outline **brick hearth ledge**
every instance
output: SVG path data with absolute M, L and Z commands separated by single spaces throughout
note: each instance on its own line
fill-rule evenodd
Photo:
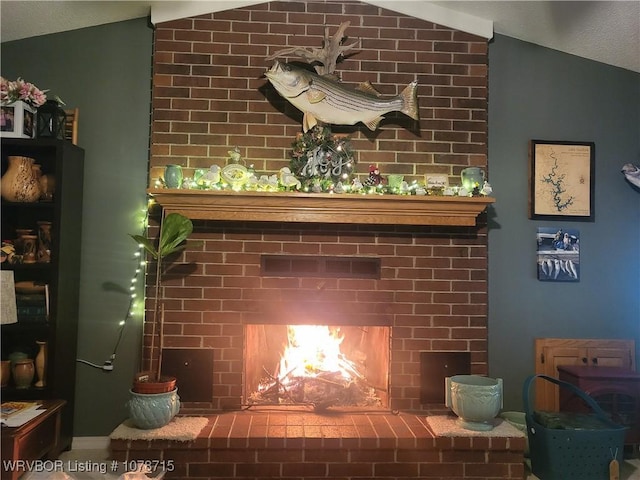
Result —
M 402 413 L 396 414 L 386 411 L 362 413 L 329 413 L 321 414 L 261 407 L 260 409 L 223 413 L 208 416 L 209 422 L 195 441 L 185 442 L 162 440 L 111 440 L 111 458 L 118 461 L 155 460 L 172 468 L 164 477 L 171 479 L 266 479 L 273 478 L 297 480 L 325 479 L 444 479 L 451 480 L 466 479 L 485 480 L 524 479 L 525 436 L 506 422 L 492 432 L 460 433 L 449 427 L 450 435 L 437 435 L 429 425 L 428 417 Z M 443 417 L 438 417 L 438 424 L 442 425 Z M 453 425 L 456 417 L 452 415 L 450 420 Z

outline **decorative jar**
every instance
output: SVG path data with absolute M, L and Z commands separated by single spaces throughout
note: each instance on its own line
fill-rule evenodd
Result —
M 465 190 L 470 193 L 477 187 L 482 188 L 485 178 L 485 171 L 478 167 L 469 167 L 462 170 L 461 175 L 461 179 L 462 185 Z
M 166 188 L 176 189 L 181 188 L 183 179 L 183 175 L 182 166 L 175 164 L 169 164 L 165 166 L 164 176 L 164 180 Z
M 51 259 L 52 237 L 52 222 L 48 221 L 38 221 L 38 239 L 37 258 L 37 262 L 42 263 L 49 263 Z
M 33 158 L 22 156 L 8 156 L 8 167 L 4 174 L 0 180 L 1 195 L 4 200 L 11 202 L 17 202 L 30 203 L 35 202 L 41 197 L 41 188 L 36 173 L 33 168 L 34 162 Z
M 35 375 L 34 359 L 26 358 L 28 359 L 17 360 L 13 365 L 12 374 L 16 388 L 19 389 L 26 389 L 30 387 Z
M 29 264 L 37 262 L 37 243 L 38 235 L 22 235 L 21 239 L 22 249 L 22 263 Z

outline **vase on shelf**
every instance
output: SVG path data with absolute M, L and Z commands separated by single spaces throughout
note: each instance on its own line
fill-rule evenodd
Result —
M 36 173 L 33 168 L 35 162 L 33 158 L 22 156 L 8 156 L 8 167 L 5 173 L 0 180 L 1 195 L 4 200 L 11 202 L 19 202 L 28 203 L 35 202 L 41 197 L 41 190 L 39 180 Z
M 469 167 L 462 170 L 461 174 L 461 178 L 462 186 L 470 193 L 476 188 L 482 188 L 485 178 L 485 171 L 478 167 Z
M 33 381 L 35 374 L 35 368 L 33 359 L 27 358 L 28 359 L 19 360 L 14 363 L 13 364 L 12 374 L 16 388 L 21 389 L 26 389 L 30 387 Z
M 17 362 L 21 360 L 24 360 L 28 358 L 28 354 L 24 352 L 18 351 L 14 351 L 8 355 L 8 358 L 11 364 L 11 368 L 13 368 L 13 365 Z
M 170 164 L 165 167 L 164 175 L 165 187 L 174 189 L 181 188 L 183 179 L 183 175 L 182 166 L 174 164 Z
M 55 192 L 55 176 L 51 174 L 42 174 L 39 180 L 40 185 L 41 189 L 41 201 L 51 202 L 53 200 L 53 196 Z
M 37 243 L 38 235 L 21 235 L 22 253 L 22 263 L 29 264 L 36 263 L 37 247 Z
M 26 235 L 33 235 L 34 231 L 31 229 L 18 228 L 20 229 L 16 229 L 16 238 L 14 241 L 15 253 L 22 256 L 23 250 L 22 237 Z
M 37 221 L 38 229 L 38 241 L 37 258 L 37 262 L 42 263 L 49 263 L 51 258 L 51 246 L 52 240 L 51 233 L 52 223 L 48 221 Z
M 46 379 L 47 357 L 47 341 L 36 341 L 37 346 L 38 344 L 39 350 L 35 359 L 35 367 L 37 379 L 35 386 L 41 388 L 46 386 Z

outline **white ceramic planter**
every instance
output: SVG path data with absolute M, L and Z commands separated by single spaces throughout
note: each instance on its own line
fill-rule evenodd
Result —
M 480 431 L 488 431 L 493 429 L 495 425 L 495 418 L 502 407 L 503 401 L 503 384 L 502 379 L 496 379 L 475 375 L 458 375 L 445 378 L 445 390 L 446 406 L 452 409 L 455 414 L 459 416 L 458 424 L 467 430 Z

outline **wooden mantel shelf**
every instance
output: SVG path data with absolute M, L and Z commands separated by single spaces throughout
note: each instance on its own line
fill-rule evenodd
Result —
M 458 226 L 475 226 L 477 216 L 496 200 L 490 197 L 371 195 L 285 192 L 255 192 L 211 191 L 179 189 L 149 189 L 148 193 L 162 206 L 165 214 L 176 212 L 193 219 L 205 220 L 327 223 Z

